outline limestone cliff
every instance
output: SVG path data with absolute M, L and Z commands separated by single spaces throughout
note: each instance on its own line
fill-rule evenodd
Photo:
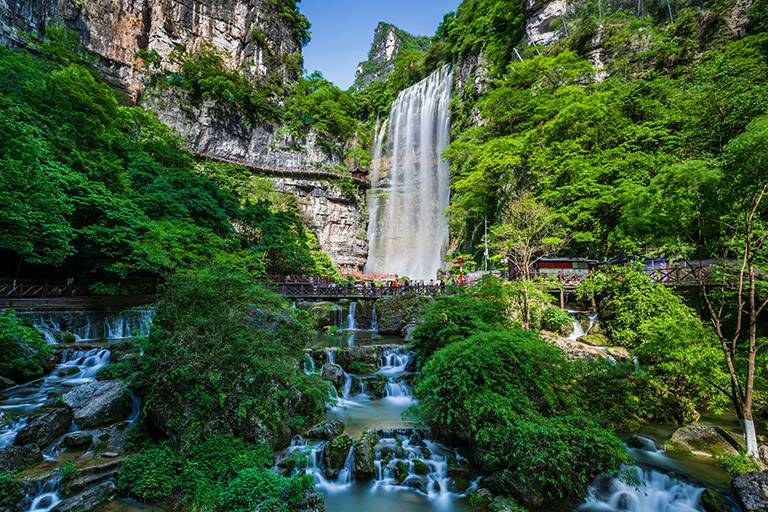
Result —
M 163 68 L 174 70 L 176 64 L 171 56 L 175 48 L 195 49 L 209 42 L 224 51 L 230 65 L 237 67 L 254 79 L 260 79 L 273 72 L 280 73 L 285 81 L 295 79 L 297 73 L 296 66 L 286 65 L 284 57 L 291 55 L 299 59 L 303 35 L 297 28 L 297 19 L 286 19 L 286 13 L 294 12 L 281 7 L 294 2 L 274 2 L 270 0 L 0 0 L 0 44 L 22 45 L 26 43 L 23 33 L 41 34 L 49 23 L 58 22 L 77 31 L 85 47 L 99 56 L 101 67 L 109 78 L 135 99 L 142 88 L 142 75 L 138 67 L 140 50 L 156 53 Z
M 430 38 L 421 36 L 415 36 L 393 25 L 381 21 L 376 28 L 372 45 L 369 51 L 368 60 L 360 63 L 356 71 L 356 78 L 353 87 L 358 90 L 364 88 L 371 83 L 378 80 L 385 80 L 390 73 L 394 70 L 395 60 L 399 52 L 407 50 L 424 50 L 429 47 Z
M 565 35 L 567 30 L 563 17 L 567 9 L 567 5 L 565 0 L 526 0 L 525 32 L 530 42 L 536 45 L 549 45 Z

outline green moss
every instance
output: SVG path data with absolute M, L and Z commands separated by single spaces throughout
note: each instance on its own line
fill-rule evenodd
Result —
M 9 472 L 0 473 L 0 507 L 6 507 L 13 508 L 22 499 L 22 495 L 20 482 L 17 480 L 13 473 Z

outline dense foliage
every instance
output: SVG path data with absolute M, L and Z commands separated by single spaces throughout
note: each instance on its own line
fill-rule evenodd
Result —
M 42 376 L 52 365 L 53 349 L 45 340 L 38 330 L 25 323 L 17 316 L 13 310 L 8 310 L 0 315 L 0 376 L 17 381 L 28 380 Z
M 205 169 L 218 165 L 196 160 L 184 150 L 178 138 L 151 113 L 140 108 L 121 105 L 115 92 L 99 78 L 86 57 L 78 52 L 67 31 L 51 30 L 46 40 L 39 43 L 41 57 L 0 47 L 0 167 L 4 179 L 0 183 L 0 246 L 28 262 L 58 267 L 70 277 L 91 280 L 94 292 L 131 291 L 139 283 L 138 276 L 154 277 L 218 258 L 238 258 L 244 265 L 260 271 L 289 271 L 295 273 L 327 273 L 327 261 L 322 261 L 295 208 L 291 211 L 264 200 L 242 207 L 235 193 L 213 183 Z
M 759 31 L 735 41 L 722 20 L 729 15 L 723 5 L 680 6 L 673 23 L 646 3 L 648 15 L 639 17 L 615 6 L 598 16 L 594 4 L 586 2 L 575 18 L 568 20 L 568 36 L 552 47 L 522 50 L 523 62 L 513 58 L 502 59 L 503 66 L 493 71 L 482 95 L 457 91 L 453 141 L 447 153 L 452 160 L 452 203 L 450 211 L 453 236 L 465 242 L 462 252 L 477 251 L 483 221 L 500 222 L 505 205 L 520 191 L 531 191 L 535 198 L 551 208 L 563 223 L 569 243 L 567 249 L 573 255 L 608 257 L 636 251 L 672 257 L 715 256 L 723 253 L 728 243 L 727 231 L 719 220 L 734 209 L 732 197 L 739 197 L 739 180 L 722 180 L 722 176 L 750 176 L 756 166 L 729 158 L 738 141 L 759 132 L 759 119 L 768 109 L 764 78 L 768 73 L 768 37 Z M 465 2 L 455 16 L 446 20 L 444 39 L 451 41 L 468 41 L 466 48 L 490 50 L 497 43 L 472 38 L 475 29 L 454 27 L 464 6 L 487 3 L 475 16 L 484 19 L 505 2 Z M 599 25 L 606 54 L 604 70 L 597 70 L 585 56 Z M 477 30 L 493 30 L 493 23 L 477 23 Z M 483 126 L 471 126 L 479 113 Z M 757 159 L 765 152 L 755 147 Z M 509 52 L 512 44 L 501 44 Z
M 514 496 L 528 506 L 539 507 L 546 503 L 579 503 L 588 485 L 597 473 L 614 469 L 626 458 L 620 441 L 596 422 L 593 412 L 582 410 L 578 389 L 573 387 L 574 369 L 559 349 L 546 343 L 535 332 L 512 329 L 482 332 L 448 344 L 429 358 L 413 391 L 420 401 L 418 412 L 434 426 L 467 436 L 477 448 L 480 464 L 486 474 L 492 474 L 498 492 Z
M 287 444 L 293 434 L 311 424 L 323 411 L 328 388 L 318 379 L 305 375 L 300 368 L 309 333 L 297 311 L 289 309 L 281 299 L 255 283 L 251 274 L 235 266 L 211 265 L 191 272 L 179 273 L 171 279 L 158 303 L 152 332 L 144 351 L 142 380 L 146 393 L 146 409 L 153 423 L 182 446 L 193 444 L 212 434 L 230 434 L 254 442 L 263 442 L 276 448 Z
M 262 444 L 248 445 L 239 439 L 220 435 L 215 435 L 202 442 L 192 445 L 181 453 L 176 453 L 166 445 L 152 445 L 129 457 L 122 463 L 118 479 L 118 490 L 143 501 L 156 502 L 177 497 L 197 512 L 228 512 L 236 510 L 249 511 L 254 509 L 276 511 L 296 510 L 311 485 L 303 478 L 287 479 L 271 471 L 273 460 L 271 449 Z

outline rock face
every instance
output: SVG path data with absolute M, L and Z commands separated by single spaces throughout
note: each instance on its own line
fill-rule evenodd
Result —
M 752 472 L 740 476 L 734 479 L 732 483 L 732 488 L 735 496 L 742 508 L 746 512 L 768 512 L 768 472 Z
M 426 37 L 414 36 L 396 26 L 380 21 L 375 30 L 373 42 L 366 61 L 359 64 L 356 73 L 355 81 L 353 87 L 358 90 L 363 89 L 374 81 L 385 80 L 394 69 L 396 57 L 401 50 L 410 49 L 426 50 L 430 43 L 430 38 Z
M 276 178 L 275 183 L 277 189 L 294 194 L 298 198 L 301 211 L 316 236 L 321 247 L 338 268 L 353 270 L 362 270 L 367 260 L 368 246 L 366 231 L 366 215 L 364 202 L 359 194 L 355 197 L 346 197 L 337 186 L 331 181 L 294 178 Z
M 230 65 L 241 68 L 252 78 L 262 79 L 272 72 L 280 73 L 284 80 L 290 81 L 296 78 L 297 71 L 282 63 L 282 57 L 300 52 L 302 35 L 297 33 L 285 20 L 279 7 L 269 0 L 86 0 L 3 0 L 0 4 L 0 43 L 15 45 L 26 44 L 19 32 L 43 33 L 47 25 L 56 20 L 78 32 L 85 47 L 99 55 L 103 72 L 135 99 L 143 87 L 138 52 L 142 50 L 156 53 L 162 68 L 173 70 L 176 66 L 171 55 L 177 45 L 192 51 L 209 42 L 224 51 Z
M 64 402 L 73 409 L 75 422 L 82 427 L 89 428 L 115 423 L 124 419 L 129 415 L 132 407 L 132 399 L 130 393 L 124 384 L 116 381 L 97 381 L 84 384 L 67 393 L 63 397 Z
M 26 466 L 43 461 L 43 456 L 41 450 L 37 445 L 31 444 L 24 446 L 13 446 L 0 448 L 0 473 L 12 471 L 16 471 Z
M 537 45 L 548 45 L 558 40 L 566 34 L 563 17 L 567 10 L 567 5 L 565 0 L 526 0 L 526 11 L 525 30 L 528 37 L 531 42 Z
M 336 156 L 328 154 L 319 147 L 311 133 L 302 141 L 293 140 L 290 135 L 274 126 L 247 123 L 232 112 L 222 113 L 214 103 L 207 103 L 198 108 L 188 105 L 176 90 L 165 89 L 148 91 L 142 98 L 142 105 L 158 114 L 161 121 L 175 130 L 194 153 L 254 168 L 254 174 L 274 175 L 276 189 L 296 195 L 306 226 L 315 233 L 322 249 L 338 267 L 361 271 L 367 258 L 366 221 L 363 213 L 366 209 L 361 191 L 351 196 L 343 191 L 333 177 L 340 174 L 322 168 L 342 165 L 341 160 Z
M 308 429 L 306 436 L 311 439 L 329 440 L 342 434 L 344 430 L 344 423 L 340 420 L 326 420 Z
M 14 443 L 17 446 L 24 446 L 32 444 L 41 447 L 47 446 L 53 442 L 60 436 L 66 433 L 68 430 L 73 418 L 72 413 L 69 409 L 63 408 L 59 408 L 51 411 L 31 419 L 25 427 L 18 433 Z
M 696 423 L 693 423 L 682 427 L 676 430 L 667 444 L 667 448 L 679 452 L 689 452 L 697 455 L 710 456 L 733 455 L 739 454 L 737 449 L 722 435 L 713 427 Z

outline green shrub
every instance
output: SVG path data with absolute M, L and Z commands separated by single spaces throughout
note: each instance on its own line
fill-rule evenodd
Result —
M 20 483 L 16 478 L 12 472 L 2 472 L 0 475 L 0 507 L 15 507 L 22 497 L 21 487 Z
M 179 464 L 175 456 L 168 447 L 156 447 L 146 449 L 139 453 L 126 458 L 123 462 L 119 472 L 117 487 L 119 491 L 143 501 L 154 502 L 160 501 L 171 497 L 180 484 L 179 471 Z
M 254 276 L 238 267 L 214 264 L 172 277 L 159 301 L 151 335 L 144 352 L 141 381 L 147 383 L 145 410 L 154 423 L 175 437 L 183 447 L 193 447 L 214 434 L 228 434 L 253 442 L 265 442 L 275 447 L 289 441 L 284 437 L 291 418 L 303 417 L 310 424 L 322 416 L 328 387 L 320 378 L 306 376 L 301 369 L 304 350 L 310 338 L 309 323 L 301 313 L 289 308 L 281 298 L 256 283 Z
M 230 512 L 250 512 L 254 510 L 268 510 L 272 512 L 289 512 L 297 509 L 307 491 L 312 488 L 312 476 L 307 476 L 295 478 L 285 478 L 268 469 L 253 468 L 241 471 L 234 480 L 230 482 L 222 496 L 221 509 Z
M 0 355 L 0 375 L 14 380 L 24 380 L 41 376 L 45 371 L 46 362 L 53 353 L 52 347 L 48 345 L 40 332 L 22 322 L 20 318 L 16 316 L 14 310 L 8 310 L 0 315 Z
M 542 311 L 541 327 L 546 330 L 554 332 L 560 332 L 564 327 L 572 324 L 572 319 L 568 313 L 561 309 L 556 307 L 548 307 Z
M 734 455 L 723 455 L 717 458 L 719 463 L 731 476 L 736 477 L 746 473 L 761 471 L 765 468 L 760 462 L 749 456 L 744 453 Z

